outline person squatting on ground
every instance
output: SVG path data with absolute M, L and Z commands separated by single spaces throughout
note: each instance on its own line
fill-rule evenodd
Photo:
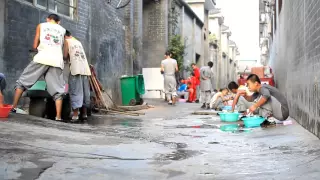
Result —
M 227 97 L 228 93 L 229 92 L 227 88 L 222 88 L 220 92 L 215 93 L 213 97 L 211 98 L 210 105 L 210 109 L 214 109 L 220 111 L 227 105 L 227 101 L 229 100 L 229 97 Z
M 274 118 L 281 121 L 286 120 L 289 116 L 289 110 L 287 101 L 284 95 L 276 88 L 266 84 L 262 85 L 260 80 L 258 76 L 254 74 L 248 75 L 247 81 L 248 89 L 254 94 L 251 96 L 246 95 L 246 91 L 238 91 L 232 106 L 234 110 L 234 105 L 238 105 L 239 111 L 245 111 L 249 108 L 249 113 L 256 114 L 268 118 L 268 122 L 274 122 Z
M 195 63 L 191 63 L 193 64 L 191 65 L 193 70 L 193 73 L 196 79 L 196 90 L 195 88 L 196 92 L 196 103 L 199 103 L 200 95 L 200 71 L 198 67 L 197 67 Z
M 179 80 L 180 84 L 178 89 L 177 92 L 178 97 L 181 98 L 183 97 L 183 99 L 188 99 L 189 97 L 189 92 L 186 90 L 188 90 L 187 85 L 184 80 L 185 79 L 181 78 Z
M 55 102 L 56 108 L 56 120 L 61 122 L 61 114 L 63 97 L 65 89 L 65 83 L 63 77 L 63 71 L 64 65 L 62 48 L 64 43 L 64 37 L 66 30 L 60 25 L 60 19 L 58 15 L 54 14 L 50 14 L 47 18 L 47 22 L 39 24 L 36 29 L 36 34 L 34 40 L 33 46 L 33 50 L 38 52 L 37 53 L 29 64 L 24 70 L 19 78 L 16 82 L 15 92 L 12 112 L 15 112 L 20 98 L 23 92 L 28 89 L 32 87 L 41 76 L 44 76 L 47 86 L 47 90 L 52 97 Z
M 208 66 L 205 66 L 200 69 L 200 81 L 201 98 L 201 102 L 203 102 L 203 104 L 201 108 L 205 108 L 209 109 L 210 107 L 211 94 L 212 88 L 211 78 L 213 78 L 213 73 L 211 70 L 212 66 L 213 68 L 213 64 L 212 62 L 208 62 Z
M 3 92 L 6 87 L 6 82 L 4 74 L 0 73 L 0 107 L 3 107 L 4 103 L 4 97 Z
M 73 115 L 71 121 L 76 123 L 79 119 L 79 112 L 80 108 L 84 108 L 83 109 L 82 119 L 87 119 L 87 110 L 90 106 L 90 95 L 89 76 L 91 76 L 91 73 L 83 47 L 80 41 L 73 37 L 69 31 L 66 31 L 65 37 L 64 54 L 64 59 L 70 63 L 69 87 L 69 92 L 71 101 L 71 105 L 73 110 Z
M 165 54 L 165 58 L 161 63 L 161 73 L 165 74 L 164 75 L 164 88 L 166 96 L 166 98 L 169 104 L 171 104 L 171 105 L 176 103 L 177 91 L 176 89 L 177 85 L 176 80 L 175 73 L 178 72 L 178 65 L 176 60 L 171 58 L 171 52 L 169 51 L 168 50 Z

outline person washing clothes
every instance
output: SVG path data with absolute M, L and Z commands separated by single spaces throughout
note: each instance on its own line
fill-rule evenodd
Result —
M 166 51 L 168 52 L 165 52 L 165 58 L 161 63 L 161 73 L 165 74 L 164 75 L 164 88 L 167 100 L 170 105 L 174 105 L 176 102 L 177 92 L 176 88 L 177 84 L 176 80 L 175 73 L 178 72 L 178 65 L 176 60 L 171 58 L 171 54 L 172 55 L 170 51 Z
M 243 94 L 244 94 L 249 97 L 250 96 L 252 96 L 253 92 L 250 92 L 248 88 L 246 86 L 242 85 L 239 86 L 236 82 L 233 81 L 228 84 L 228 89 L 231 91 L 233 99 L 235 99 L 238 93 Z M 232 111 L 236 110 L 235 109 L 236 103 L 237 105 L 238 100 L 233 100 L 232 105 L 231 103 L 232 107 Z M 246 111 L 240 111 L 242 113 Z
M 32 87 L 41 76 L 44 76 L 47 86 L 47 90 L 52 97 L 55 102 L 56 108 L 56 121 L 62 121 L 61 116 L 62 105 L 63 97 L 65 91 L 63 73 L 64 64 L 62 48 L 64 43 L 64 37 L 66 30 L 60 25 L 60 19 L 58 15 L 54 14 L 50 14 L 47 18 L 47 22 L 39 24 L 36 29 L 36 34 L 34 40 L 33 46 L 33 50 L 38 52 L 33 59 L 29 64 L 24 70 L 19 78 L 16 82 L 15 92 L 12 112 L 16 112 L 16 108 L 23 92 L 28 89 Z
M 69 92 L 71 100 L 71 104 L 73 111 L 73 115 L 71 121 L 76 123 L 79 119 L 79 112 L 80 108 L 83 108 L 83 115 L 82 119 L 87 120 L 87 110 L 90 106 L 90 95 L 89 76 L 91 76 L 91 73 L 83 47 L 80 41 L 73 37 L 67 29 L 65 36 L 64 55 L 64 60 L 69 60 L 70 64 L 69 88 Z
M 4 103 L 4 97 L 3 92 L 6 87 L 6 82 L 4 74 L 0 73 L 0 107 L 3 107 Z
M 227 101 L 231 99 L 228 96 L 227 98 L 228 92 L 229 92 L 227 88 L 222 88 L 220 92 L 218 92 L 211 98 L 210 105 L 210 109 L 214 109 L 220 111 L 227 105 Z
M 211 80 L 213 77 L 213 73 L 211 70 L 212 66 L 213 68 L 213 64 L 210 60 L 210 62 L 208 62 L 208 66 L 205 66 L 200 69 L 200 83 L 201 97 L 203 104 L 201 107 L 201 108 L 205 108 L 209 109 L 210 107 L 211 93 L 212 89 L 212 85 Z
M 238 92 L 233 104 L 237 104 L 240 111 L 244 111 L 249 109 L 249 113 L 257 114 L 266 118 L 269 123 L 275 122 L 274 118 L 278 120 L 282 121 L 286 120 L 289 116 L 289 110 L 287 101 L 284 95 L 276 88 L 269 85 L 262 85 L 260 80 L 258 76 L 254 74 L 248 75 L 247 82 L 248 88 L 253 94 L 252 96 L 248 96 L 245 91 Z

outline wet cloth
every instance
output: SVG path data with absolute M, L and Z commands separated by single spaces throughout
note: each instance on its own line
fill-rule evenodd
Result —
M 69 92 L 71 99 L 71 104 L 73 109 L 77 109 L 83 107 L 89 107 L 90 105 L 90 93 L 89 80 L 89 76 L 81 75 L 70 75 L 69 78 Z
M 40 78 L 40 77 L 44 76 L 47 85 L 47 89 L 48 93 L 52 96 L 54 100 L 62 99 L 62 95 L 63 95 L 65 91 L 63 75 L 63 71 L 62 69 L 58 67 L 54 67 L 46 65 L 41 64 L 33 61 L 32 60 L 26 68 L 25 68 L 23 72 L 19 78 L 16 82 L 16 88 L 23 89 L 21 90 L 26 90 L 32 87 Z

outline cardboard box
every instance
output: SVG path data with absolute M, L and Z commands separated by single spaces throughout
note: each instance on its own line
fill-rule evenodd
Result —
M 251 69 L 251 73 L 254 74 L 258 75 L 259 78 L 264 78 L 264 67 L 254 67 Z

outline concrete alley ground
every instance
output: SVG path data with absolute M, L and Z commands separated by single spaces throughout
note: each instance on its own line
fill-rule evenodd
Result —
M 294 122 L 293 125 L 251 129 L 227 132 L 218 129 L 221 124 L 218 116 L 200 115 L 202 116 L 191 115 L 195 110 L 199 110 L 199 104 L 179 104 L 174 107 L 168 106 L 163 102 L 151 100 L 148 104 L 153 104 L 157 108 L 146 110 L 146 116 L 137 117 L 95 115 L 89 124 L 69 124 L 56 122 L 49 120 L 22 115 L 11 115 L 9 119 L 0 122 L 0 179 L 38 179 L 42 180 L 59 179 L 78 180 L 82 179 L 103 180 L 155 180 L 168 179 L 172 180 L 233 179 L 319 179 L 320 151 L 320 140 Z

